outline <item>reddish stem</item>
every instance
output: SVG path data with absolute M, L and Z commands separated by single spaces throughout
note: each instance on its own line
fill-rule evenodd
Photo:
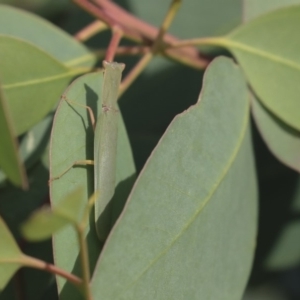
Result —
M 74 35 L 75 39 L 76 39 L 83 42 L 87 40 L 96 34 L 106 29 L 107 29 L 107 25 L 104 23 L 98 20 L 96 20 L 84 28 Z
M 157 36 L 158 32 L 157 28 L 139 19 L 110 1 L 104 0 L 92 0 L 93 3 L 87 0 L 72 0 L 78 5 L 89 13 L 105 22 L 108 26 L 113 27 L 117 25 L 121 28 L 125 36 L 140 43 L 143 43 L 149 45 L 154 41 Z M 171 58 L 185 63 L 192 67 L 203 69 L 208 65 L 209 61 L 205 58 L 201 56 L 196 48 L 192 46 L 187 46 L 187 47 L 175 49 L 170 48 L 165 50 L 165 54 Z M 170 44 L 178 42 L 180 40 L 169 34 L 164 34 L 163 43 Z
M 112 32 L 112 38 L 108 47 L 106 54 L 105 60 L 109 62 L 112 62 L 116 53 L 117 49 L 123 35 L 123 33 L 121 29 L 117 26 L 114 26 Z
M 116 55 L 134 55 L 145 54 L 149 52 L 150 52 L 151 48 L 147 46 L 119 46 L 116 51 Z
M 47 272 L 63 277 L 78 287 L 81 288 L 82 284 L 82 280 L 76 276 L 54 265 L 41 260 L 30 256 L 24 255 L 24 261 L 23 259 L 21 263 L 22 265 L 46 271 Z

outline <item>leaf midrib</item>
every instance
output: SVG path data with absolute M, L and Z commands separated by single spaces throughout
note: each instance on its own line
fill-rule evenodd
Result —
M 89 62 L 95 60 L 96 56 L 96 55 L 91 52 L 87 54 L 79 56 L 70 60 L 63 62 L 66 66 L 71 67 L 75 67 L 81 64 Z
M 74 69 L 67 72 L 56 75 L 35 79 L 24 81 L 8 84 L 4 84 L 2 85 L 3 89 L 8 90 L 21 87 L 33 85 L 37 85 L 43 83 L 45 83 L 62 79 L 78 75 L 84 73 L 84 71 L 87 71 L 87 69 L 79 68 L 75 69 Z
M 294 61 L 287 59 L 286 59 L 281 56 L 256 48 L 252 46 L 247 45 L 247 44 L 235 41 L 229 38 L 216 38 L 214 44 L 216 44 L 220 46 L 222 46 L 230 50 L 235 49 L 240 50 L 253 54 L 257 56 L 263 57 L 271 61 L 273 61 L 284 65 L 289 67 L 300 71 L 300 64 L 298 64 Z
M 187 230 L 193 223 L 194 221 L 207 205 L 208 205 L 214 194 L 231 168 L 240 149 L 244 140 L 246 133 L 248 124 L 249 116 L 249 104 L 247 104 L 247 109 L 246 109 L 244 121 L 242 125 L 241 135 L 239 136 L 236 148 L 234 150 L 232 155 L 229 160 L 227 165 L 224 169 L 219 179 L 215 185 L 211 192 L 204 200 L 195 213 L 188 221 L 185 226 L 177 235 L 169 245 L 159 254 L 153 259 L 139 276 L 122 290 L 125 290 L 132 286 L 136 284 L 139 279 L 144 276 L 144 274 L 168 252 L 179 239 Z M 115 297 L 118 298 L 122 293 L 122 292 Z

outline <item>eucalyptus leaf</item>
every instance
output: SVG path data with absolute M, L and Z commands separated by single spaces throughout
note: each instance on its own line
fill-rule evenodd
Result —
M 263 138 L 271 152 L 282 162 L 291 168 L 300 171 L 300 132 L 294 129 L 283 122 L 268 110 L 264 106 L 253 93 L 252 98 L 252 112 L 258 128 Z M 274 0 L 259 1 L 255 0 L 244 0 L 244 19 L 249 20 L 267 12 L 294 4 L 300 4 L 300 0 Z
M 243 17 L 244 21 L 248 21 L 258 16 L 273 10 L 292 5 L 296 4 L 300 4 L 300 0 L 263 0 L 265 1 L 257 0 L 243 0 Z
M 33 213 L 31 217 L 23 224 L 21 229 L 24 237 L 28 240 L 37 241 L 46 239 L 51 237 L 53 234 L 67 225 L 71 224 L 78 225 L 82 220 L 83 214 L 82 207 L 84 207 L 85 202 L 83 196 L 83 188 L 77 188 L 69 194 L 59 203 L 51 210 L 48 206 L 40 209 Z
M 30 169 L 33 165 L 37 163 L 41 156 L 47 151 L 47 147 L 50 135 L 50 126 L 52 122 L 53 116 L 51 113 L 29 130 L 25 134 L 20 143 L 19 150 L 20 155 L 21 159 L 24 163 L 26 169 Z M 0 183 L 6 179 L 6 176 L 4 172 L 0 170 Z M 48 157 L 48 152 L 47 155 Z
M 25 188 L 27 187 L 27 179 L 25 173 L 24 167 L 21 161 L 17 147 L 17 142 L 15 138 L 15 134 L 11 119 L 8 110 L 7 105 L 7 101 L 4 93 L 2 90 L 2 85 L 0 85 L 0 134 L 1 138 L 0 157 L 0 166 L 12 183 L 18 186 Z
M 89 106 L 97 117 L 102 107 L 102 92 L 103 76 L 102 72 L 98 72 L 85 75 L 79 78 L 72 83 L 64 93 L 55 115 L 51 137 L 50 166 L 50 179 L 60 175 L 70 167 L 75 161 L 89 159 L 93 159 L 94 145 L 94 132 L 92 126 L 90 117 L 85 106 Z M 125 128 L 121 118 L 119 119 L 118 142 L 117 159 L 116 182 L 115 194 L 108 209 L 111 210 L 111 223 L 113 224 L 122 209 L 133 183 L 135 170 L 129 142 Z M 84 198 L 88 201 L 94 190 L 93 178 L 94 178 L 93 166 L 75 166 L 59 178 L 50 182 L 50 190 L 51 202 L 54 207 L 59 203 L 61 199 L 73 189 L 83 185 L 84 191 Z M 54 236 L 54 253 L 55 263 L 62 268 L 80 275 L 79 262 L 78 258 L 79 252 L 79 248 L 77 245 L 77 236 L 73 228 L 66 227 Z M 102 246 L 96 234 L 93 212 L 90 216 L 90 223 L 87 229 L 87 241 L 89 246 L 90 268 L 93 271 Z M 57 280 L 60 299 L 77 299 L 79 296 L 77 290 L 68 284 L 64 279 L 58 278 Z
M 299 116 L 300 106 L 299 96 L 300 92 L 300 58 L 298 50 L 300 46 L 300 37 L 298 33 L 298 29 L 300 25 L 300 6 L 290 6 L 261 16 L 238 28 L 225 37 L 215 39 L 214 43 L 228 48 L 234 55 L 241 65 L 255 93 L 267 108 L 280 119 L 288 125 L 300 131 L 300 120 Z
M 1 242 L 0 253 L 0 292 L 4 288 L 14 274 L 22 265 L 23 255 L 8 228 L 0 216 L 0 238 Z
M 269 111 L 253 96 L 252 99 L 252 109 L 255 121 L 260 132 L 269 149 L 278 159 L 291 168 L 299 172 L 300 172 L 300 131 L 296 130 L 291 127 L 287 125 L 275 116 Z
M 96 58 L 94 54 L 83 45 L 65 32 L 48 21 L 32 13 L 6 5 L 0 5 L 0 34 L 8 35 L 14 37 L 22 39 L 31 43 L 48 53 L 64 64 L 70 66 L 83 66 L 90 67 L 95 64 Z
M 190 299 L 241 300 L 250 271 L 255 245 L 257 220 L 257 195 L 254 164 L 250 137 L 248 92 L 241 70 L 227 58 L 218 58 L 207 69 L 200 98 L 197 104 L 175 118 L 148 160 L 131 193 L 124 210 L 109 237 L 98 261 L 92 280 L 92 291 L 95 299 L 117 300 L 154 299 Z
M 0 66 L 0 75 L 2 79 L 2 86 L 7 98 L 9 111 L 17 134 L 23 133 L 44 117 L 48 112 L 52 110 L 61 93 L 71 79 L 84 71 L 81 69 L 70 69 L 46 53 L 35 46 L 22 40 L 8 36 L 0 35 L 0 55 L 1 59 Z

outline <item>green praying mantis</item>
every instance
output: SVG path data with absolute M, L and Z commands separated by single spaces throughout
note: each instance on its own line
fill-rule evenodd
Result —
M 100 215 L 104 213 L 105 208 L 113 196 L 115 188 L 116 172 L 117 139 L 118 137 L 118 111 L 117 102 L 119 86 L 121 79 L 122 72 L 126 65 L 113 62 L 109 63 L 104 61 L 105 74 L 104 75 L 104 87 L 102 97 L 103 101 L 102 106 L 102 110 L 98 117 L 95 129 L 94 150 L 94 166 L 95 192 L 99 194 L 98 198 L 95 203 L 95 219 L 97 224 L 96 228 L 98 236 L 102 241 L 107 236 L 109 229 L 107 227 L 109 223 L 105 215 L 100 219 Z
M 103 61 L 104 70 L 102 96 L 102 106 L 96 121 L 91 108 L 87 106 L 84 106 L 88 111 L 89 116 L 94 129 L 94 160 L 80 160 L 76 161 L 69 167 L 59 175 L 51 178 L 50 182 L 60 178 L 76 165 L 94 165 L 94 191 L 96 195 L 95 208 L 95 213 L 96 231 L 98 236 L 101 241 L 105 241 L 110 229 L 110 217 L 109 213 L 106 209 L 114 194 L 116 177 L 116 162 L 117 150 L 118 128 L 119 112 L 117 103 L 119 87 L 122 75 L 125 65 L 121 63 Z M 63 98 L 72 105 L 76 105 L 83 106 L 63 96 Z

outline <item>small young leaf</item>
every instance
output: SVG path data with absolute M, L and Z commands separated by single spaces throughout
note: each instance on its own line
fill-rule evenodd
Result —
M 79 224 L 82 220 L 83 214 L 82 207 L 83 207 L 82 203 L 86 203 L 87 207 L 87 199 L 84 199 L 83 194 L 83 188 L 77 188 L 67 196 L 51 210 L 50 208 L 43 208 L 33 213 L 29 220 L 24 223 L 22 227 L 22 231 L 23 235 L 26 239 L 34 241 L 42 240 L 52 237 L 50 236 L 65 226 L 69 224 Z
M 65 226 L 71 223 L 70 220 L 64 218 L 60 216 L 55 214 L 48 206 L 47 208 L 43 208 L 33 213 L 31 217 L 22 225 L 21 230 L 22 234 L 27 240 L 32 241 L 37 241 L 44 240 L 50 238 L 52 234 L 56 232 Z
M 10 279 L 13 275 L 22 265 L 23 255 L 5 223 L 0 216 L 0 239 L 1 243 L 0 250 L 0 292 L 4 288 Z

